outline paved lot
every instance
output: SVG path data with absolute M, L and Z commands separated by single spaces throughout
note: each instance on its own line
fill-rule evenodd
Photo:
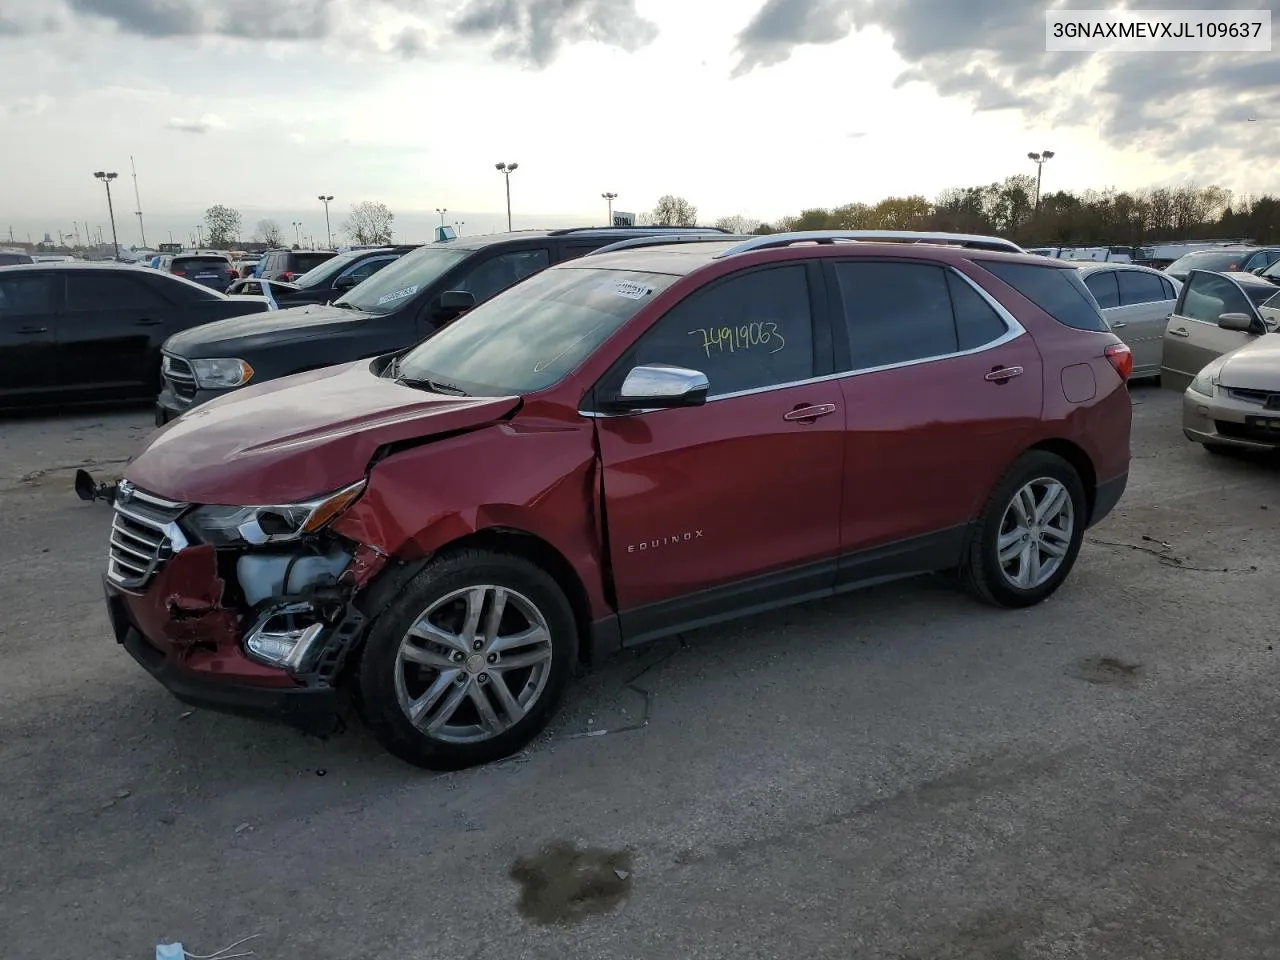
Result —
M 134 665 L 109 637 L 98 584 L 109 518 L 106 507 L 79 503 L 70 492 L 71 470 L 88 460 L 106 473 L 147 430 L 148 411 L 0 422 L 0 925 L 6 957 L 144 958 L 165 938 L 207 954 L 252 933 L 256 958 L 785 957 L 915 960 L 1275 957 L 1280 949 L 1280 704 L 1277 578 L 1280 573 L 1280 467 L 1213 458 L 1180 438 L 1176 396 L 1135 387 L 1135 458 L 1130 489 L 1117 514 L 1093 532 L 1069 584 L 1043 607 L 1011 614 L 979 607 L 935 580 L 913 581 L 697 634 L 619 660 L 580 683 L 550 737 L 513 762 L 452 775 L 427 775 L 388 758 L 359 730 L 326 744 L 265 725 L 186 710 Z M 640 730 L 573 736 L 634 725 L 645 711 L 647 690 L 651 722 Z

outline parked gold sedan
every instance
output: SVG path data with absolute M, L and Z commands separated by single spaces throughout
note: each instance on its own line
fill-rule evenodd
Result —
M 1172 387 L 1186 385 L 1183 402 L 1183 432 L 1187 438 L 1216 453 L 1243 449 L 1267 451 L 1280 449 L 1280 331 L 1280 292 L 1265 297 L 1266 291 L 1246 282 L 1243 277 L 1193 270 L 1180 296 L 1165 335 L 1162 384 Z

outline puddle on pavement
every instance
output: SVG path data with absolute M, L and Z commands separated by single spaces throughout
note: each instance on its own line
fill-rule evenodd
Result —
M 1141 663 L 1129 662 L 1113 657 L 1086 657 L 1077 662 L 1070 671 L 1071 676 L 1093 684 L 1134 685 L 1140 677 Z
M 518 908 L 523 916 L 539 924 L 569 924 L 577 922 L 589 915 L 605 913 L 615 908 L 629 892 L 631 877 L 631 852 L 589 847 L 578 848 L 574 843 L 559 841 L 548 844 L 535 855 L 518 858 L 511 866 L 510 877 L 521 886 Z

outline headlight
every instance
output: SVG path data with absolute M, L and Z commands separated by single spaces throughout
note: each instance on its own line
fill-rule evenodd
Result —
M 1211 398 L 1215 396 L 1215 390 L 1219 382 L 1222 364 L 1218 363 L 1211 363 L 1200 371 L 1190 384 L 1189 389 L 1196 394 Z
M 183 517 L 183 524 L 203 542 L 215 546 L 224 546 L 289 541 L 319 531 L 355 502 L 364 490 L 367 481 L 362 481 L 333 493 L 308 501 L 295 504 L 241 507 L 212 505 L 199 507 Z
M 254 373 L 253 368 L 245 361 L 233 358 L 216 358 L 212 359 L 193 359 L 188 361 L 195 375 L 198 387 L 232 388 L 241 386 L 249 382 Z

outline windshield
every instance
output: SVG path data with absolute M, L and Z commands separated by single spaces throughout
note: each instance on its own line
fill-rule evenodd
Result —
M 297 286 L 304 289 L 319 286 L 328 286 L 336 275 L 348 266 L 366 254 L 362 251 L 355 251 L 333 257 L 314 267 L 303 274 L 294 281 Z
M 647 303 L 678 278 L 668 275 L 574 267 L 542 271 L 477 307 L 412 350 L 401 361 L 396 372 L 402 379 L 448 383 L 471 395 L 521 395 L 550 387 L 562 380 Z
M 1198 269 L 1218 272 L 1239 270 L 1240 266 L 1249 255 L 1249 251 L 1225 251 L 1221 252 L 1198 252 L 1185 255 L 1168 266 L 1166 272 L 1176 274 L 1184 274 L 1193 269 Z
M 334 302 L 349 305 L 359 310 L 380 315 L 391 314 L 439 278 L 452 267 L 473 254 L 474 250 L 439 247 L 428 247 L 411 252 L 373 275 Z

